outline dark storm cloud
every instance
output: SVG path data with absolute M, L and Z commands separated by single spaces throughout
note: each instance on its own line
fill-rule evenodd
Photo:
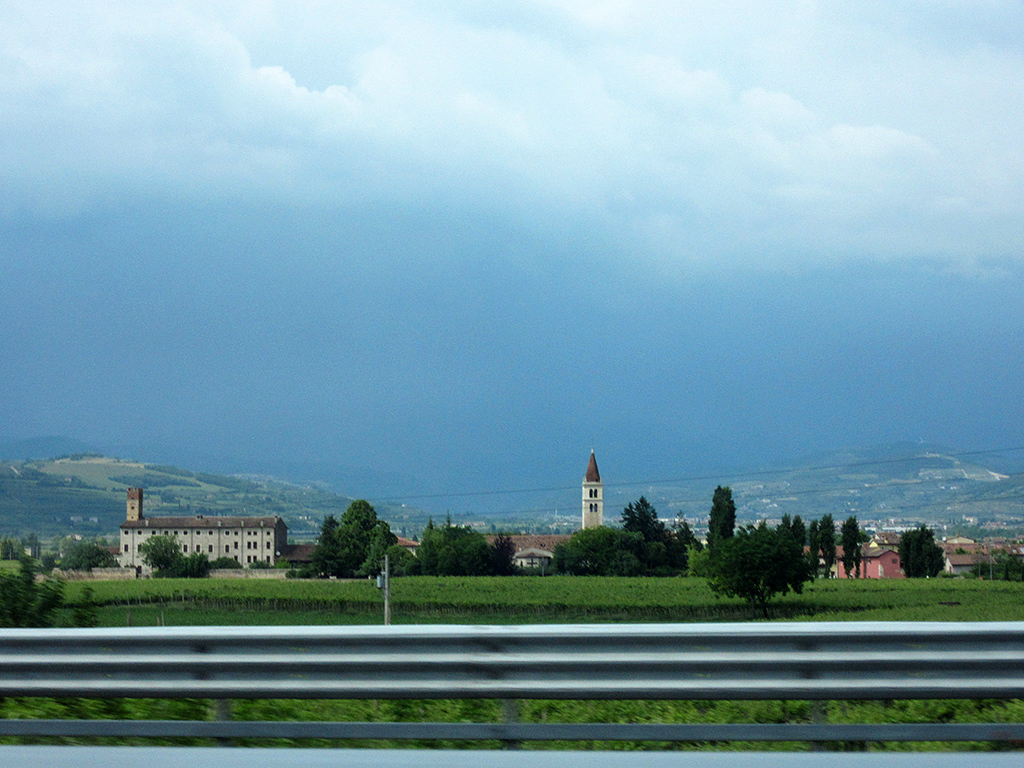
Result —
M 588 449 L 601 447 L 602 469 L 627 480 L 765 462 L 832 446 L 923 439 L 968 448 L 1021 444 L 1014 386 L 1021 376 L 1024 165 L 1020 134 L 1024 70 L 1019 13 L 999 2 L 973 7 L 968 28 L 959 4 L 764 4 L 494 3 L 464 8 L 398 2 L 381 4 L 232 4 L 13 4 L 0 11 L 0 358 L 0 438 L 57 434 L 177 456 L 186 448 L 236 467 L 315 461 L 418 479 L 431 490 L 523 487 L 575 480 Z

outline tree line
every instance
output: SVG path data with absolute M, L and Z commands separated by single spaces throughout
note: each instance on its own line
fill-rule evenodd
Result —
M 436 526 L 431 519 L 423 533 L 415 556 L 399 544 L 387 521 L 379 520 L 373 507 L 365 499 L 353 502 L 339 520 L 330 515 L 323 521 L 310 564 L 299 570 L 299 576 L 349 578 L 372 576 L 382 571 L 386 555 L 393 575 L 471 576 L 484 575 L 513 575 L 516 571 L 514 563 L 515 548 L 511 539 L 504 535 L 498 535 L 493 543 L 488 543 L 484 536 L 470 527 L 454 525 L 448 517 L 443 525 Z

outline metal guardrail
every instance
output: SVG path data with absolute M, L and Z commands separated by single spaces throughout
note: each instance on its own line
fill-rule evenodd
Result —
M 0 696 L 129 698 L 290 699 L 585 699 L 674 700 L 1012 699 L 1024 697 L 1024 623 L 842 623 L 327 627 L 245 627 L 0 630 Z M 1024 723 L 843 724 L 525 723 L 502 723 L 403 723 L 85 720 L 0 720 L 1 735 L 232 738 L 420 739 L 704 741 L 1024 741 Z
M 480 750 L 292 749 L 232 749 L 189 747 L 160 747 L 144 748 L 98 747 L 0 746 L 0 764 L 8 768 L 121 768 L 174 768 L 215 765 L 219 768 L 403 768 L 548 768 L 563 765 L 591 768 L 767 768 L 822 768 L 824 755 L 818 753 L 766 752 L 679 752 L 594 751 L 576 752 L 539 750 L 507 751 Z M 973 768 L 1019 768 L 1020 755 L 1015 753 L 982 753 L 886 752 L 882 753 L 844 753 L 841 757 L 843 768 L 963 768 L 966 762 Z

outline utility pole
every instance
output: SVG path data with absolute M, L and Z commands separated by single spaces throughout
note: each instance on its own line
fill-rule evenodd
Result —
M 378 574 L 377 581 L 377 587 L 382 590 L 384 598 L 384 625 L 390 625 L 391 621 L 391 601 L 390 578 L 390 563 L 389 556 L 385 554 L 384 563 L 384 569 L 382 573 Z

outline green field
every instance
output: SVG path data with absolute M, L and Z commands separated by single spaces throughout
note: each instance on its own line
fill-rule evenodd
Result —
M 527 578 L 410 577 L 393 580 L 394 623 L 497 623 L 734 621 L 750 619 L 750 609 L 739 600 L 715 598 L 702 579 L 565 577 Z M 382 624 L 382 598 L 372 582 L 366 581 L 205 580 L 150 580 L 66 584 L 66 595 L 71 602 L 81 601 L 87 585 L 98 607 L 100 624 L 108 626 L 198 625 Z M 523 722 L 604 722 L 773 723 L 796 722 L 1024 722 L 1024 704 L 1020 701 L 947 701 L 825 702 L 820 709 L 804 701 L 727 702 L 647 701 L 520 701 L 517 716 Z M 1024 619 L 1024 584 L 954 579 L 894 581 L 819 581 L 808 586 L 803 595 L 791 595 L 771 605 L 774 620 L 916 620 L 983 621 Z M 232 702 L 232 717 L 241 720 L 286 720 L 500 722 L 505 715 L 498 701 L 323 701 L 260 700 Z M 216 717 L 211 701 L 0 699 L 0 717 L 207 719 Z M 807 750 L 805 743 L 559 743 L 527 744 L 525 748 L 570 749 L 654 749 Z M 998 748 L 986 743 L 832 744 L 828 748 L 965 751 Z M 501 748 L 499 743 L 415 742 L 344 742 L 351 747 Z M 334 742 L 274 742 L 275 746 L 335 746 Z M 0 743 L 40 743 L 48 740 L 4 737 Z M 207 744 L 202 739 L 159 743 Z M 75 743 L 98 743 L 103 740 L 74 739 Z
M 392 580 L 392 610 L 394 623 L 505 623 L 747 621 L 753 617 L 748 605 L 737 599 L 715 597 L 702 578 L 547 577 L 543 578 L 456 577 L 405 577 Z M 370 624 L 382 621 L 382 594 L 367 580 L 348 581 L 170 579 L 90 583 L 101 626 L 248 624 Z M 830 620 L 1008 621 L 1024 619 L 1024 583 L 957 579 L 926 580 L 821 580 L 807 586 L 802 595 L 789 595 L 770 604 L 773 620 Z M 79 602 L 85 582 L 73 582 L 65 587 L 69 603 Z

